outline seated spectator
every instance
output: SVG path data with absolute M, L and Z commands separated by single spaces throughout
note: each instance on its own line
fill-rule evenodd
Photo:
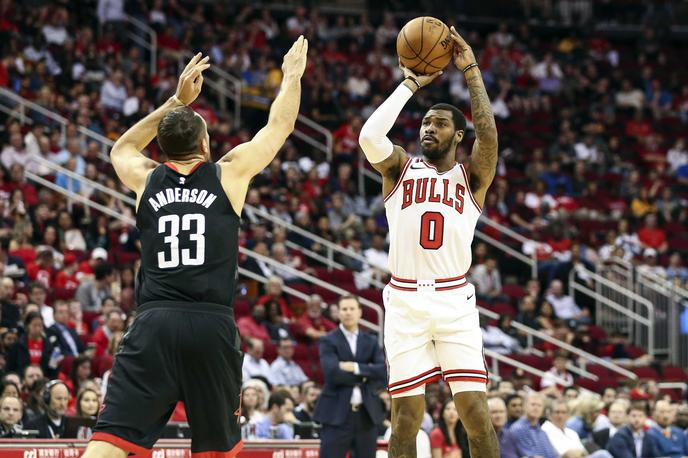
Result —
M 611 404 L 608 409 L 607 415 L 610 426 L 599 429 L 595 428 L 592 437 L 594 444 L 601 449 L 606 449 L 610 439 L 625 425 L 627 424 L 627 414 L 629 403 L 623 399 L 619 399 Z
M 666 270 L 666 278 L 669 280 L 678 279 L 684 283 L 688 283 L 688 268 L 682 265 L 682 258 L 680 252 L 674 252 L 669 259 L 669 265 Z
M 0 327 L 11 328 L 16 328 L 19 326 L 20 318 L 20 311 L 18 306 L 12 302 L 13 288 L 13 282 L 11 278 L 5 277 L 0 281 Z M 0 255 L 0 262 L 3 262 L 1 254 Z
M 95 270 L 96 266 L 103 264 L 108 260 L 108 253 L 106 249 L 99 246 L 92 250 L 91 255 L 89 259 L 81 262 L 77 271 L 77 278 L 83 282 L 86 278 L 95 276 Z
M 314 294 L 308 298 L 306 311 L 296 323 L 299 330 L 299 337 L 310 343 L 316 341 L 320 338 L 336 328 L 336 325 L 323 316 L 322 312 L 323 304 L 321 296 Z
M 470 277 L 476 288 L 477 299 L 489 302 L 508 301 L 508 297 L 502 294 L 502 285 L 497 260 L 493 257 L 488 257 L 484 264 L 477 265 L 472 269 Z
M 516 447 L 515 441 L 509 429 L 506 425 L 507 419 L 507 412 L 505 403 L 500 397 L 494 397 L 488 399 L 487 403 L 491 421 L 497 435 L 499 442 L 501 458 L 519 458 Z
M 661 400 L 656 402 L 653 414 L 653 418 L 657 425 L 652 427 L 647 431 L 647 435 L 653 438 L 657 446 L 658 454 L 652 456 L 658 456 L 676 458 L 688 456 L 688 435 L 683 431 L 672 425 L 675 413 L 674 408 L 669 401 Z
M 75 330 L 77 334 L 83 342 L 89 341 L 90 330 L 87 324 L 83 320 L 83 314 L 80 303 L 75 300 L 69 303 L 69 320 L 68 324 L 70 328 Z
M 28 263 L 27 268 L 27 274 L 30 280 L 36 283 L 41 284 L 46 288 L 50 288 L 54 286 L 54 281 L 56 273 L 55 265 L 54 252 L 52 248 L 48 247 L 39 248 L 35 262 Z
M 101 404 L 98 391 L 92 388 L 83 388 L 78 394 L 75 405 L 76 405 L 75 412 L 77 418 L 89 418 L 95 420 L 100 412 Z M 77 432 L 77 439 L 85 439 L 89 440 L 93 434 L 91 427 L 80 426 Z
M 550 303 L 554 310 L 557 318 L 568 321 L 571 320 L 576 321 L 583 318 L 583 311 L 575 304 L 573 297 L 564 294 L 563 283 L 559 280 L 553 280 L 550 286 L 550 294 L 546 295 L 546 300 Z
M 593 431 L 595 423 L 603 408 L 604 404 L 597 395 L 592 394 L 580 396 L 573 407 L 573 415 L 567 421 L 566 426 L 577 433 L 581 440 L 585 440 L 589 438 Z
M 3 396 L 0 400 L 0 438 L 13 438 L 22 437 L 17 434 L 17 430 L 21 430 L 21 424 L 23 412 L 23 405 L 20 398 L 12 396 Z
M 66 253 L 64 256 L 63 265 L 62 269 L 56 274 L 54 287 L 63 290 L 65 294 L 69 294 L 70 298 L 74 296 L 79 286 L 79 281 L 77 278 L 77 270 L 78 266 L 76 256 L 71 253 Z
M 291 424 L 287 423 L 287 419 L 291 416 L 293 416 L 294 402 L 288 391 L 284 390 L 280 390 L 271 394 L 268 403 L 268 411 L 264 418 L 256 423 L 256 437 L 263 439 L 281 439 L 286 440 L 293 439 L 293 428 Z
M 641 264 L 637 267 L 637 271 L 646 275 L 654 276 L 659 277 L 666 277 L 666 270 L 660 265 L 658 265 L 657 255 L 657 251 L 653 248 L 646 248 L 643 252 L 643 260 Z
M 385 247 L 385 240 L 383 236 L 379 234 L 375 234 L 372 238 L 372 242 L 371 247 L 365 250 L 363 254 L 366 259 L 367 263 L 363 271 L 355 277 L 356 285 L 356 289 L 364 289 L 368 287 L 372 279 L 383 281 L 388 278 L 388 253 Z
M 282 339 L 292 339 L 287 320 L 283 317 L 281 308 L 277 301 L 271 300 L 265 303 L 267 314 L 267 319 L 265 324 L 268 330 L 269 336 L 273 343 L 277 343 Z
M 617 228 L 618 235 L 615 242 L 617 246 L 623 248 L 623 260 L 630 261 L 635 256 L 640 254 L 643 247 L 641 242 L 637 233 L 633 232 L 629 222 L 627 219 L 620 219 L 618 225 L 618 230 Z
M 95 279 L 82 282 L 77 290 L 75 297 L 80 303 L 84 311 L 92 311 L 97 312 L 101 310 L 103 300 L 112 295 L 110 286 L 114 279 L 113 267 L 109 264 L 104 263 L 94 266 Z
M 254 304 L 251 310 L 251 315 L 239 318 L 237 322 L 237 327 L 241 336 L 245 339 L 252 338 L 258 339 L 264 342 L 269 342 L 270 338 L 267 327 L 265 325 L 265 305 L 259 302 Z
M 41 439 L 53 439 L 63 437 L 65 425 L 65 416 L 70 398 L 69 392 L 65 384 L 62 381 L 54 380 L 45 385 L 45 413 L 33 419 L 25 425 L 25 429 L 34 430 L 38 430 L 39 432 L 37 437 Z
M 563 352 L 558 352 L 554 358 L 553 367 L 546 371 L 541 380 L 540 386 L 545 394 L 558 395 L 561 390 L 565 387 L 573 385 L 574 381 L 573 376 L 568 372 L 567 367 L 569 360 L 568 355 Z M 565 380 L 563 384 L 556 379 L 560 379 Z
M 63 356 L 77 356 L 85 351 L 85 347 L 81 339 L 75 330 L 69 327 L 69 317 L 70 315 L 68 302 L 63 301 L 56 301 L 54 308 L 54 324 L 48 328 L 48 333 L 54 335 L 57 339 L 57 343 Z
M 539 456 L 543 458 L 557 458 L 559 456 L 539 422 L 544 412 L 544 395 L 535 392 L 531 392 L 526 399 L 525 406 L 525 415 L 511 425 L 510 430 L 515 440 L 516 444 L 517 453 L 519 457 L 532 457 Z
M 57 374 L 57 368 L 62 356 L 59 352 L 59 347 L 56 347 L 56 339 L 53 335 L 52 340 L 44 333 L 44 327 L 43 320 L 40 314 L 36 312 L 29 312 L 24 319 L 24 326 L 25 332 L 10 349 L 7 360 L 7 370 L 22 373 L 28 367 L 32 365 L 40 366 L 42 373 L 51 378 Z
M 92 342 L 95 343 L 95 357 L 101 357 L 105 355 L 111 341 L 116 334 L 124 330 L 125 322 L 126 317 L 121 309 L 115 308 L 107 313 L 105 324 L 99 327 L 94 333 L 92 338 Z
M 480 315 L 480 321 L 484 346 L 486 348 L 501 354 L 508 354 L 517 352 L 520 348 L 518 340 L 514 337 L 506 333 L 502 328 L 502 323 L 506 321 L 510 321 L 510 317 L 506 315 L 499 316 L 499 325 L 497 326 L 488 324 L 488 320 L 484 315 Z
M 321 393 L 321 388 L 314 384 L 306 385 L 305 383 L 302 392 L 302 401 L 294 410 L 294 416 L 301 422 L 312 422 L 314 418 L 312 418 L 317 401 Z
M 657 226 L 657 216 L 654 214 L 648 214 L 644 220 L 644 225 L 638 232 L 638 238 L 643 247 L 657 250 L 660 254 L 664 254 L 668 248 L 668 243 L 665 231 Z
M 90 381 L 92 373 L 92 368 L 91 359 L 87 356 L 83 355 L 75 358 L 72 363 L 67 379 L 65 380 L 65 384 L 68 388 L 73 401 L 76 402 L 77 395 L 84 387 L 86 383 Z
M 290 386 L 299 385 L 309 379 L 304 373 L 300 366 L 293 361 L 294 349 L 294 343 L 289 339 L 283 339 L 279 341 L 277 352 L 279 356 L 273 362 L 270 367 L 272 378 L 272 383 L 278 385 L 285 385 Z
M 282 243 L 274 243 L 271 252 L 272 257 L 275 261 L 297 270 L 304 270 L 304 268 L 301 264 L 301 259 L 298 257 L 289 255 L 286 246 Z M 299 280 L 299 276 L 291 271 L 291 270 L 276 266 L 272 266 L 273 272 L 280 277 L 287 283 Z
M 242 390 L 241 411 L 240 423 L 243 425 L 250 424 L 255 424 L 262 420 L 265 415 L 261 410 L 261 406 L 259 401 L 258 390 L 255 386 L 244 386 Z
M 280 277 L 275 275 L 269 278 L 265 285 L 266 294 L 260 297 L 257 302 L 260 304 L 264 304 L 270 300 L 274 300 L 279 303 L 283 316 L 287 319 L 291 319 L 293 315 L 289 305 L 289 302 L 283 290 L 284 282 Z
M 460 421 L 453 399 L 449 399 L 444 404 L 440 416 L 437 427 L 432 430 L 430 434 L 430 441 L 432 456 L 434 457 L 438 456 L 442 458 L 460 458 L 462 455 L 462 450 L 468 450 L 467 437 L 466 433 Z
M 270 365 L 268 363 L 263 357 L 264 348 L 262 340 L 253 338 L 247 338 L 247 351 L 244 356 L 242 368 L 242 377 L 244 381 L 248 380 L 255 377 L 261 377 L 269 381 L 270 381 L 271 377 Z
M 30 302 L 39 306 L 40 312 L 46 327 L 51 327 L 54 323 L 54 312 L 53 308 L 46 304 L 47 294 L 47 290 L 43 283 L 35 282 L 31 284 L 29 291 L 29 298 Z
M 557 452 L 559 456 L 564 456 L 574 458 L 578 458 L 589 455 L 586 450 L 577 433 L 566 426 L 566 422 L 569 416 L 569 409 L 566 400 L 556 400 L 552 403 L 548 419 L 542 425 L 542 429 Z M 609 456 L 607 451 L 600 451 L 590 456 L 603 457 Z
M 523 398 L 518 394 L 506 395 L 505 402 L 507 410 L 507 428 L 510 428 L 513 423 L 520 419 L 523 415 Z
M 639 405 L 631 405 L 629 412 L 629 424 L 620 428 L 614 436 L 610 438 L 607 449 L 614 458 L 658 457 L 663 456 L 660 451 L 654 437 L 646 431 L 646 422 L 647 418 L 644 408 Z

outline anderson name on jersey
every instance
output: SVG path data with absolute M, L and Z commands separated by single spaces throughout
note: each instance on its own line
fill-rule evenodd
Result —
M 407 161 L 395 186 L 384 199 L 390 234 L 389 266 L 393 276 L 404 279 L 423 280 L 446 279 L 462 276 L 470 269 L 472 259 L 471 246 L 475 229 L 481 210 L 471 193 L 466 172 L 462 164 L 456 164 L 448 171 L 440 172 L 421 158 L 412 158 Z

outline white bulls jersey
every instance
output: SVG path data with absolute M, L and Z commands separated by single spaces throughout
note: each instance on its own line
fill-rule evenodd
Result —
M 407 161 L 395 186 L 384 199 L 390 234 L 389 267 L 393 276 L 405 279 L 452 279 L 466 274 L 470 267 L 472 259 L 471 246 L 475 229 L 481 210 L 471 193 L 466 172 L 462 164 L 457 164 L 448 171 L 440 172 L 421 158 L 412 158 Z

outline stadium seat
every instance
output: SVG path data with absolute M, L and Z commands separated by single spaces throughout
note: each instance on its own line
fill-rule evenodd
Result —
M 649 367 L 636 367 L 631 370 L 641 379 L 651 379 L 655 380 L 659 378 L 659 376 L 653 368 Z

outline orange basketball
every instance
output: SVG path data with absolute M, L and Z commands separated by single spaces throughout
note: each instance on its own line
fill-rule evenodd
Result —
M 416 17 L 407 23 L 401 30 L 397 38 L 397 53 L 403 65 L 418 74 L 432 74 L 445 68 L 452 58 L 453 46 L 449 28 L 441 21 L 434 17 Z

